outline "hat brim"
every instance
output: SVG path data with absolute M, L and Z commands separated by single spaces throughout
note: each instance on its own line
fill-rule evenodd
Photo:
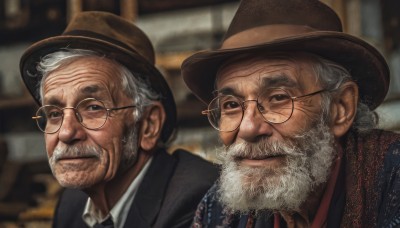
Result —
M 161 137 L 164 142 L 167 141 L 176 127 L 176 120 L 177 116 L 176 111 L 176 105 L 171 91 L 166 81 L 160 72 L 155 67 L 139 54 L 131 50 L 110 42 L 99 39 L 84 36 L 66 35 L 61 35 L 42 40 L 34 44 L 27 49 L 22 56 L 20 62 L 20 71 L 24 82 L 29 91 L 37 103 L 41 106 L 39 91 L 39 85 L 41 78 L 37 71 L 36 66 L 40 62 L 41 58 L 50 53 L 66 48 L 76 48 L 97 51 L 125 66 L 133 72 L 141 73 L 148 77 L 143 80 L 148 80 L 153 90 L 161 94 L 161 103 L 162 103 L 166 113 L 166 119 Z
M 389 75 L 389 69 L 384 58 L 376 49 L 366 42 L 356 37 L 344 33 L 336 32 L 311 32 L 304 35 L 293 36 L 288 38 L 277 39 L 273 41 L 245 47 L 228 49 L 222 49 L 198 52 L 185 60 L 182 64 L 182 72 L 183 78 L 189 89 L 203 102 L 208 103 L 213 99 L 214 86 L 216 74 L 221 64 L 231 57 L 246 53 L 265 54 L 276 52 L 306 52 L 315 54 L 332 61 L 340 64 L 348 70 L 359 87 L 361 101 L 367 105 L 373 110 L 382 103 L 388 90 L 390 78 Z

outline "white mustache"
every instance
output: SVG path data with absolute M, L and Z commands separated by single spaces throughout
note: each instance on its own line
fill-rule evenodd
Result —
M 63 146 L 63 147 L 58 145 L 55 149 L 52 156 L 53 161 L 57 161 L 63 159 L 73 158 L 77 158 L 94 157 L 99 158 L 101 154 L 101 149 L 97 147 L 91 146 L 84 146 L 80 145 L 72 146 Z
M 225 148 L 224 152 L 222 153 L 224 157 L 228 156 L 231 159 L 249 158 L 252 159 L 261 159 L 269 157 L 278 156 L 283 156 L 287 155 L 295 157 L 296 156 L 304 156 L 299 147 L 295 145 L 291 142 L 268 142 L 267 140 L 263 140 L 256 143 L 252 143 L 244 142 L 233 144 Z

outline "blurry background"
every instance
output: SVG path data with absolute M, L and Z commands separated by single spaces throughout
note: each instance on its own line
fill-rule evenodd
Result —
M 179 130 L 171 148 L 183 147 L 207 159 L 215 161 L 215 148 L 219 145 L 217 132 L 210 127 L 206 118 L 199 113 L 207 106 L 201 103 L 187 90 L 180 76 L 180 65 L 183 59 L 199 50 L 217 48 L 224 33 L 231 20 L 238 5 L 238 0 L 56 0 L 0 0 L 0 227 L 50 227 L 53 210 L 60 188 L 51 175 L 44 147 L 43 135 L 39 132 L 31 118 L 34 114 L 37 106 L 25 89 L 20 79 L 18 66 L 20 56 L 27 47 L 34 42 L 49 36 L 61 34 L 71 16 L 80 11 L 97 10 L 112 12 L 133 21 L 147 33 L 155 48 L 157 55 L 157 66 L 163 72 L 173 91 L 178 107 Z M 322 0 L 333 7 L 342 19 L 345 31 L 365 39 L 379 49 L 387 59 L 391 72 L 391 84 L 390 91 L 384 103 L 377 110 L 381 117 L 380 127 L 400 132 L 400 1 L 394 0 Z

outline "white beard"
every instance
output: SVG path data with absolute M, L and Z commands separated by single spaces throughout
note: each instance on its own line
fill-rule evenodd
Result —
M 223 161 L 222 173 L 219 182 L 218 194 L 223 204 L 235 212 L 245 213 L 251 210 L 258 211 L 266 209 L 273 210 L 283 210 L 296 211 L 314 189 L 318 185 L 327 181 L 333 161 L 336 156 L 336 152 L 334 148 L 334 138 L 325 124 L 321 123 L 303 135 L 293 137 L 283 142 L 268 142 L 267 138 L 257 143 L 243 143 L 233 144 L 223 149 L 221 153 Z M 258 157 L 266 155 L 285 155 L 287 159 L 284 167 L 272 170 L 266 167 L 247 167 L 239 166 L 235 158 L 242 156 L 247 157 Z

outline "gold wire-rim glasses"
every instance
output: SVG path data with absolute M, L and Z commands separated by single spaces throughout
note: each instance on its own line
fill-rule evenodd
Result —
M 53 134 L 57 132 L 61 128 L 64 118 L 64 109 L 73 109 L 76 117 L 79 123 L 85 128 L 91 130 L 97 130 L 103 127 L 107 121 L 108 117 L 110 116 L 110 112 L 113 111 L 136 107 L 136 105 L 123 106 L 121 107 L 106 108 L 103 102 L 95 98 L 85 98 L 79 102 L 75 107 L 66 107 L 62 108 L 56 105 L 46 105 L 42 106 L 37 110 L 36 115 L 32 117 L 36 122 L 39 130 L 47 134 Z M 94 107 L 99 108 L 97 115 L 101 116 L 105 121 L 98 121 L 99 125 L 98 127 L 91 127 L 84 123 L 85 118 L 90 119 L 90 114 L 81 115 L 81 111 L 79 111 L 80 107 L 87 102 L 89 107 Z M 48 114 L 48 116 L 56 113 L 53 112 L 56 111 L 59 116 L 55 117 L 57 122 L 54 123 L 53 130 L 47 130 L 48 118 L 43 114 L 49 113 L 45 111 L 48 110 L 54 110 Z M 98 120 L 101 117 L 94 117 Z M 103 113 L 104 111 L 103 115 L 99 115 Z M 94 112 L 91 113 L 94 114 Z
M 303 98 L 309 97 L 321 93 L 334 91 L 332 90 L 322 89 L 314 92 L 303 95 L 297 96 L 290 96 L 288 92 L 284 89 L 280 88 L 270 88 L 258 96 L 257 99 L 244 100 L 236 96 L 232 95 L 220 95 L 214 98 L 209 104 L 208 109 L 201 112 L 203 115 L 207 115 L 209 121 L 213 128 L 221 132 L 231 132 L 237 130 L 243 118 L 246 108 L 245 103 L 248 102 L 253 101 L 257 103 L 257 109 L 261 114 L 264 120 L 269 123 L 274 124 L 278 124 L 283 123 L 289 120 L 293 114 L 294 108 L 294 102 Z M 264 114 L 265 110 L 260 110 L 261 108 L 265 108 L 259 101 L 260 97 L 261 97 L 265 94 L 270 94 L 270 91 L 278 91 L 283 92 L 278 95 L 286 95 L 286 99 L 290 99 L 291 104 L 287 103 L 284 105 L 290 105 L 290 112 L 288 112 L 283 116 L 286 118 L 282 118 L 278 121 L 272 121 L 271 118 L 266 118 Z M 218 107 L 222 106 L 217 103 L 218 101 L 225 97 L 227 101 L 230 98 L 234 99 L 234 101 L 237 101 L 241 108 L 241 113 L 237 112 L 240 114 L 240 118 L 235 119 L 236 123 L 232 124 L 233 127 L 229 128 L 226 130 L 221 130 L 219 126 L 221 121 L 221 116 L 221 112 L 217 113 L 220 108 L 212 108 L 214 104 Z M 285 107 L 288 108 L 289 106 Z

